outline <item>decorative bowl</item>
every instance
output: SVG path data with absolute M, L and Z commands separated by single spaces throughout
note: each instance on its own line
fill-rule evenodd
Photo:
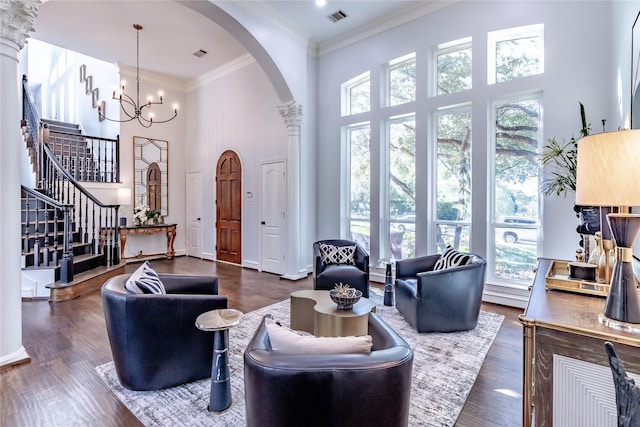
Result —
M 336 303 L 339 310 L 351 310 L 354 304 L 358 302 L 362 296 L 362 292 L 356 289 L 351 289 L 354 294 L 353 296 L 341 296 L 337 295 L 337 289 L 333 289 L 329 291 L 330 297 L 332 301 Z

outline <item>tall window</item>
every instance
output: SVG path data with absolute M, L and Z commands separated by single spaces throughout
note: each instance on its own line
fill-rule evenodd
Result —
M 389 245 L 389 258 L 394 259 L 401 259 L 415 257 L 416 185 L 416 147 L 415 116 L 409 115 L 389 119 L 386 126 L 388 166 L 388 189 Z
M 541 140 L 541 108 L 539 96 L 533 96 L 524 99 L 504 100 L 494 103 L 493 110 L 495 128 L 493 173 L 494 173 L 492 233 L 494 244 L 490 246 L 492 250 L 493 276 L 498 279 L 521 280 L 529 282 L 533 279 L 539 248 L 539 170 L 537 162 L 537 156 Z
M 543 73 L 544 69 L 544 48 L 543 25 L 533 25 L 489 33 L 489 71 L 488 76 L 490 84 L 502 82 Z
M 416 66 L 415 57 L 415 53 L 413 53 L 390 61 L 386 70 L 386 81 L 387 85 L 386 96 L 386 106 L 393 106 L 415 101 L 416 93 L 415 70 Z
M 370 73 L 366 72 L 350 80 L 342 85 L 342 115 L 345 116 L 357 114 L 370 111 Z
M 442 252 L 450 245 L 461 251 L 470 251 L 471 197 L 471 119 L 470 106 L 460 109 L 436 113 L 436 190 L 435 236 L 437 251 Z
M 360 124 L 346 128 L 346 135 L 348 158 L 348 164 L 347 168 L 349 175 L 349 222 L 350 238 L 358 242 L 368 251 L 370 247 L 370 167 L 371 160 L 370 147 L 370 129 L 369 124 Z
M 471 39 L 469 38 L 438 46 L 434 53 L 434 61 L 436 69 L 435 88 L 433 92 L 436 95 L 441 95 L 458 92 L 472 88 L 472 58 Z

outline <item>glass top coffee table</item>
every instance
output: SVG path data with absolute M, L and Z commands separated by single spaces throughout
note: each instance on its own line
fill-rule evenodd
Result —
M 239 324 L 242 321 L 243 313 L 235 309 L 218 309 L 206 312 L 198 316 L 195 323 L 196 327 L 200 330 L 214 332 L 214 341 L 211 382 L 210 398 L 208 410 L 212 412 L 222 412 L 228 409 L 232 403 L 230 377 L 228 363 L 228 329 Z
M 339 310 L 336 303 L 332 301 L 329 295 L 329 291 L 321 290 L 301 290 L 291 293 L 290 298 L 291 309 L 290 328 L 297 330 L 305 331 L 317 336 L 355 336 L 368 334 L 368 313 L 376 311 L 376 306 L 369 298 L 362 298 L 349 310 Z

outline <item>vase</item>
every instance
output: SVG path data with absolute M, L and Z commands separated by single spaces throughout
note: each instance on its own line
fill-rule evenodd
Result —
M 154 225 L 155 223 L 155 218 L 151 217 L 152 218 L 147 218 L 146 223 L 146 225 Z

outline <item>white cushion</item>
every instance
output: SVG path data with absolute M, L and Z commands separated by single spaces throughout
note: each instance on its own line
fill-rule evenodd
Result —
M 265 324 L 271 345 L 273 351 L 289 354 L 333 354 L 356 353 L 371 353 L 372 339 L 369 335 L 360 336 L 338 337 L 316 337 L 312 335 L 302 335 L 280 325 L 272 319 L 266 317 Z
M 457 266 L 466 265 L 470 263 L 472 258 L 471 254 L 462 253 L 455 250 L 452 246 L 448 246 L 446 250 L 436 262 L 434 266 L 434 271 L 441 270 L 452 267 Z
M 145 261 L 137 270 L 133 272 L 126 282 L 124 287 L 131 292 L 141 294 L 166 294 L 166 290 L 157 273 L 153 270 L 148 261 Z
M 354 258 L 356 250 L 356 246 L 338 246 L 321 243 L 319 245 L 322 263 L 323 265 L 332 264 L 344 264 L 355 265 Z

